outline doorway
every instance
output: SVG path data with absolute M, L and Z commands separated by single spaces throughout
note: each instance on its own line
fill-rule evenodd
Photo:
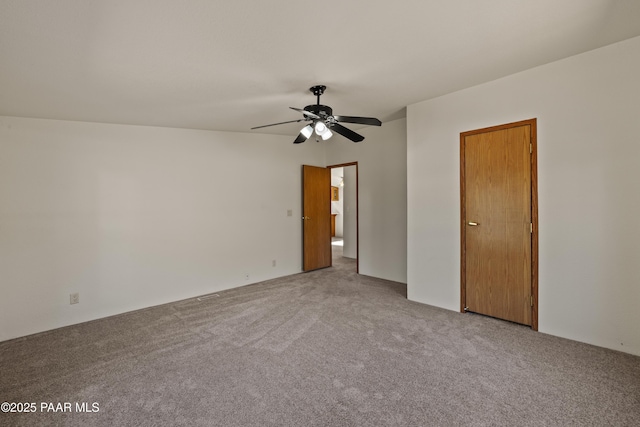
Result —
M 338 187 L 339 200 L 331 200 L 331 213 L 335 223 L 335 237 L 332 238 L 332 252 L 334 260 L 350 260 L 355 259 L 355 265 L 356 273 L 359 273 L 359 237 L 358 216 L 359 212 L 358 207 L 358 162 L 340 164 L 328 166 L 331 171 L 331 187 Z
M 538 259 L 536 119 L 532 119 L 503 125 L 460 133 L 461 216 L 461 310 L 482 314 L 530 326 L 534 331 L 538 328 L 537 279 Z
M 324 167 L 319 167 L 307 165 L 302 165 L 302 238 L 302 257 L 303 271 L 310 271 L 333 266 L 332 249 L 332 229 L 331 200 L 334 194 L 331 181 L 331 171 L 335 168 L 343 168 L 345 180 L 344 191 L 347 206 L 345 210 L 352 219 L 343 223 L 343 235 L 346 239 L 347 255 L 355 253 L 355 265 L 356 273 L 359 273 L 359 242 L 358 219 L 358 166 L 356 162 Z

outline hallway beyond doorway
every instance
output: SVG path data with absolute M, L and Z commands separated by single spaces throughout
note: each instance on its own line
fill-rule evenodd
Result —
M 332 237 L 332 258 L 333 266 L 336 267 L 338 266 L 349 269 L 353 268 L 355 271 L 357 265 L 356 260 L 352 258 L 344 257 L 343 252 L 344 241 L 342 237 Z

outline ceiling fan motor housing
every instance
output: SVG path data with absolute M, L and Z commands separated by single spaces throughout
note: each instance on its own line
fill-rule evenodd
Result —
M 304 110 L 310 112 L 319 116 L 324 120 L 325 120 L 332 116 L 332 108 L 328 106 L 317 104 L 319 105 L 309 105 L 305 107 L 304 106 Z

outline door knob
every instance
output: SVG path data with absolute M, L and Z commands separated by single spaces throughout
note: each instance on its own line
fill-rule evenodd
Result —
M 477 226 L 481 224 L 474 222 L 473 222 L 468 222 L 468 225 L 471 226 Z

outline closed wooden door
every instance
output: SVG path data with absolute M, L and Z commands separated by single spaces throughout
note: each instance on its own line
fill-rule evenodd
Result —
M 527 325 L 532 325 L 532 308 L 534 304 L 534 294 L 532 286 L 532 236 L 533 232 L 532 203 L 532 161 L 533 147 L 532 128 L 536 121 L 528 121 L 461 134 L 462 220 L 462 292 L 464 310 L 487 315 Z
M 303 214 L 302 218 L 303 228 L 303 272 L 332 266 L 331 239 L 331 205 L 330 200 L 331 174 L 330 169 L 318 167 L 303 165 Z

